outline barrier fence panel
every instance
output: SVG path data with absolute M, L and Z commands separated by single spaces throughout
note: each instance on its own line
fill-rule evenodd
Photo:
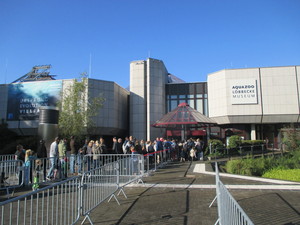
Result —
M 115 195 L 118 190 L 123 191 L 124 196 L 127 197 L 123 189 L 128 184 L 135 181 L 139 182 L 144 175 L 144 156 L 137 154 L 130 154 L 126 155 L 104 155 L 106 164 L 102 166 L 83 173 L 82 177 L 76 176 L 26 194 L 0 203 L 0 225 L 7 224 L 73 224 L 78 222 L 80 215 L 85 217 L 83 222 L 87 219 L 93 224 L 89 216 L 92 210 L 108 199 L 111 200 L 113 196 L 119 205 L 119 202 Z M 24 168 L 23 161 L 12 161 L 0 162 L 5 173 L 9 174 L 17 178 L 16 173 L 18 167 Z M 40 159 L 48 172 L 50 166 L 51 158 Z M 35 168 L 40 163 L 33 159 L 30 164 Z M 54 161 L 59 163 L 59 159 L 55 157 Z M 29 174 L 22 174 L 23 179 Z M 28 173 L 27 168 L 24 172 Z
M 103 166 L 84 173 L 82 177 L 81 208 L 81 214 L 85 217 L 83 223 L 87 218 L 92 225 L 92 222 L 89 216 L 92 210 L 102 203 L 104 201 L 113 195 L 115 198 L 114 194 L 118 189 L 118 171 L 117 173 L 118 166 L 118 162 L 116 161 L 111 163 L 110 163 Z
M 25 177 L 24 174 L 24 164 L 22 161 L 18 160 L 12 160 L 8 161 L 0 161 L 0 189 L 4 189 L 16 187 L 21 186 L 23 185 Z
M 130 157 L 125 158 L 121 159 L 118 161 L 119 171 L 119 187 L 123 187 L 130 183 L 134 182 L 135 181 L 139 181 L 144 175 L 144 156 L 142 155 L 130 155 Z
M 0 161 L 8 161 L 15 160 L 15 155 L 13 154 L 7 154 L 5 155 L 0 155 Z
M 79 177 L 74 177 L 66 180 L 21 196 L 0 203 L 1 215 L 0 225 L 8 224 L 12 224 L 16 225 L 21 224 L 33 224 L 40 225 L 57 224 L 62 225 L 69 224 L 73 224 L 77 222 L 79 218 L 80 188 L 80 181 Z
M 220 180 L 219 175 L 218 165 L 216 161 L 215 165 L 216 175 L 216 195 L 218 207 L 218 219 L 216 223 L 216 224 L 225 225 L 230 225 L 234 224 L 239 225 L 254 225 L 253 223 L 244 211 L 230 193 L 225 186 Z
M 87 154 L 89 155 L 84 155 L 83 160 L 84 164 L 83 169 L 84 172 L 89 171 L 92 169 L 94 169 L 98 168 L 107 164 L 109 164 L 118 160 L 129 157 L 132 155 L 130 154 Z

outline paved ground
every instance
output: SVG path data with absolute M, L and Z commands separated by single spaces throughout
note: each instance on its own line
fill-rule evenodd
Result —
M 209 206 L 215 196 L 215 178 L 213 175 L 193 173 L 196 162 L 192 163 L 187 162 L 183 163 L 176 162 L 168 165 L 164 168 L 158 170 L 150 176 L 143 178 L 144 184 L 133 184 L 126 187 L 125 191 L 127 195 L 127 199 L 121 195 L 117 197 L 121 204 L 120 206 L 113 200 L 102 204 L 92 211 L 90 217 L 94 224 L 105 225 L 121 224 L 130 225 L 162 224 L 183 225 L 214 224 L 217 219 L 217 205 L 215 202 L 210 209 Z M 254 223 L 260 225 L 268 224 L 277 225 L 293 225 L 300 224 L 300 187 L 298 190 L 286 189 L 272 190 L 272 184 L 261 181 L 252 181 L 244 179 L 229 177 L 221 177 L 222 182 L 227 185 L 241 185 L 249 189 L 230 189 L 231 193 Z M 20 191 L 16 190 L 15 196 L 28 192 L 30 189 L 23 189 Z M 212 171 L 210 164 L 206 164 L 206 169 Z M 270 187 L 270 190 L 264 190 L 262 185 Z M 256 188 L 250 190 L 250 185 Z M 286 188 L 289 185 L 281 185 Z M 84 218 L 80 218 L 80 223 L 83 219 Z M 84 224 L 88 224 L 87 220 Z
M 193 169 L 194 164 L 186 163 L 174 163 L 167 165 L 165 169 L 160 169 L 151 176 L 143 178 L 145 185 L 132 185 L 125 188 L 127 199 L 123 196 L 119 196 L 120 206 L 113 200 L 109 203 L 105 203 L 96 208 L 90 215 L 91 220 L 96 224 L 106 225 L 117 224 L 131 225 L 138 224 L 170 224 L 174 225 L 179 224 L 187 225 L 208 224 L 214 224 L 217 219 L 217 207 L 215 203 L 210 209 L 209 206 L 215 196 L 215 189 L 211 188 L 191 188 L 200 184 L 207 185 L 215 185 L 215 178 L 211 175 L 193 173 Z M 230 190 L 234 197 L 242 207 L 255 224 L 280 224 L 291 225 L 300 224 L 300 191 L 290 190 L 257 190 Z M 260 182 L 231 178 L 221 178 L 224 184 L 260 185 L 265 183 Z

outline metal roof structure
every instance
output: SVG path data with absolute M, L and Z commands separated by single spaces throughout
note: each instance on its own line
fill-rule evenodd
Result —
M 215 121 L 204 115 L 191 107 L 186 103 L 182 103 L 178 105 L 178 107 L 173 110 L 162 117 L 161 119 L 156 121 L 152 126 L 154 127 L 163 128 L 182 127 L 182 125 L 184 125 L 190 127 L 203 127 L 211 125 L 217 124 Z
M 54 75 L 50 75 L 50 71 L 51 65 L 41 65 L 37 66 L 34 66 L 31 71 L 23 76 L 12 82 L 12 83 L 25 82 L 36 81 L 51 80 L 55 80 Z

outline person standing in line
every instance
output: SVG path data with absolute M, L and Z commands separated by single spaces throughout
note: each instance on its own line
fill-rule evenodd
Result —
M 131 166 L 132 170 L 130 171 L 132 171 L 131 175 L 137 175 L 138 171 L 138 157 L 139 153 L 136 151 L 135 146 L 131 146 L 130 150 L 131 152 Z
M 156 148 L 155 148 L 157 152 L 157 163 L 160 163 L 162 160 L 163 152 L 162 154 L 163 148 L 163 144 L 162 142 L 163 138 L 161 138 L 157 137 L 156 140 Z
M 85 155 L 87 151 L 87 147 L 89 143 L 89 141 L 90 140 L 86 139 L 84 144 L 79 150 L 77 156 L 77 161 L 78 167 L 77 171 L 79 175 L 80 174 L 82 173 L 84 161 L 83 162 L 84 156 Z
M 86 156 L 85 156 L 87 160 L 88 171 L 92 170 L 91 169 L 91 167 L 93 156 L 93 152 L 94 142 L 92 139 L 88 144 L 86 150 Z
M 37 158 L 40 159 L 41 162 L 39 163 L 41 164 L 40 166 L 40 170 L 41 168 L 42 166 L 43 172 L 43 182 L 47 181 L 46 180 L 47 171 L 46 173 L 47 167 L 47 150 L 45 145 L 45 141 L 42 139 L 41 141 L 40 139 L 39 145 L 37 149 Z
M 65 178 L 66 176 L 66 164 L 65 160 L 67 148 L 66 143 L 67 140 L 64 138 L 65 139 L 61 139 L 58 145 L 59 161 L 59 168 L 60 174 L 59 172 L 60 178 Z
M 125 138 L 124 142 L 122 146 L 123 154 L 127 154 L 126 146 L 128 141 L 129 141 L 128 137 L 125 137 Z
M 15 160 L 19 160 L 20 161 L 19 168 L 20 168 L 22 167 L 25 160 L 25 150 L 22 145 L 18 144 L 16 147 L 15 158 Z M 19 172 L 19 185 L 23 184 L 22 183 L 23 177 L 23 171 L 20 169 Z
M 50 160 L 50 168 L 47 176 L 47 180 L 51 180 L 54 176 L 54 170 L 57 164 L 58 148 L 59 139 L 57 136 L 50 146 L 50 150 L 49 154 Z
M 127 142 L 125 147 L 125 151 L 126 153 L 124 154 L 131 154 L 131 147 L 134 146 L 133 136 L 130 136 Z
M 120 153 L 122 149 L 120 149 L 120 146 L 116 137 L 113 137 L 113 143 L 112 150 L 114 154 L 120 154 Z
M 139 141 L 137 140 L 136 139 L 134 146 L 135 146 L 135 150 L 138 154 L 142 154 L 142 146 L 141 146 Z
M 29 150 L 26 150 L 25 155 L 25 173 L 24 171 L 25 177 L 25 185 L 28 185 L 30 181 L 31 185 L 33 183 L 32 176 L 32 171 L 33 161 L 35 157 L 34 158 L 34 153 L 31 149 L 27 149 Z
M 123 154 L 122 145 L 122 139 L 120 138 L 118 138 L 118 144 L 117 142 L 118 148 L 118 154 Z
M 103 137 L 100 137 L 99 142 L 100 155 L 101 154 L 106 154 L 108 153 L 107 148 L 105 144 L 105 141 Z M 107 159 L 106 161 L 105 156 L 104 156 L 100 159 L 102 159 L 101 166 L 105 164 L 106 164 Z
M 76 156 L 75 141 L 75 137 L 73 136 L 71 136 L 70 143 L 70 173 L 73 174 L 74 174 L 75 170 L 74 171 L 75 167 Z
M 154 163 L 153 158 L 154 160 L 154 152 L 155 152 L 153 144 L 151 141 L 147 141 L 146 144 L 146 149 L 149 159 L 149 164 L 153 164 Z
M 197 160 L 202 160 L 203 158 L 203 152 L 201 140 L 198 138 L 195 143 L 196 152 L 197 158 Z
M 94 144 L 92 149 L 93 157 L 93 169 L 95 169 L 99 167 L 100 167 L 99 156 L 100 158 L 99 154 L 100 156 L 100 146 L 98 140 L 96 140 Z

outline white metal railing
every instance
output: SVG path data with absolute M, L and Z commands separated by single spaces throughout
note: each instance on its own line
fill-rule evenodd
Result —
M 78 177 L 74 177 L 29 193 L 0 203 L 1 216 L 0 223 L 1 225 L 8 224 L 12 224 L 16 225 L 21 224 L 34 224 L 38 225 L 59 224 L 73 224 L 78 221 L 79 217 L 80 178 Z
M 9 160 L 5 161 L 0 161 L 0 190 L 6 189 L 8 193 L 8 188 L 14 188 L 22 186 L 24 183 L 25 178 L 24 173 L 24 165 L 23 161 L 17 160 Z
M 120 204 L 115 194 L 119 190 L 118 195 L 122 192 L 127 199 L 123 188 L 130 183 L 136 181 L 140 181 L 144 174 L 144 155 L 128 155 L 125 157 L 110 161 L 102 166 L 83 173 L 82 177 L 76 176 L 29 193 L 0 203 L 0 213 L 1 217 L 0 222 L 1 225 L 6 224 L 74 224 L 79 220 L 80 216 L 84 216 L 83 223 L 87 218 L 92 225 L 93 223 L 89 215 L 95 208 L 106 200 L 110 201 L 114 197 L 118 204 Z
M 15 155 L 13 154 L 7 154 L 5 155 L 0 155 L 0 161 L 8 161 L 15 160 Z
M 215 165 L 216 177 L 216 197 L 210 205 L 210 207 L 217 198 L 218 210 L 218 219 L 215 224 L 226 225 L 254 225 L 253 223 L 244 211 L 230 193 L 225 186 L 220 180 L 219 175 L 218 165 L 216 161 Z
M 109 202 L 113 197 L 120 206 L 120 204 L 115 194 L 119 189 L 118 195 L 122 192 L 127 199 L 127 196 L 122 188 L 132 182 L 137 181 L 142 178 L 143 174 L 143 156 L 141 155 L 127 155 L 127 157 L 123 157 L 122 159 L 116 160 L 103 166 L 84 173 L 82 177 L 81 200 L 81 215 L 84 216 L 83 224 L 87 218 L 91 224 L 93 224 L 90 215 L 93 209 L 94 209 L 103 202 L 107 200 L 107 198 Z

